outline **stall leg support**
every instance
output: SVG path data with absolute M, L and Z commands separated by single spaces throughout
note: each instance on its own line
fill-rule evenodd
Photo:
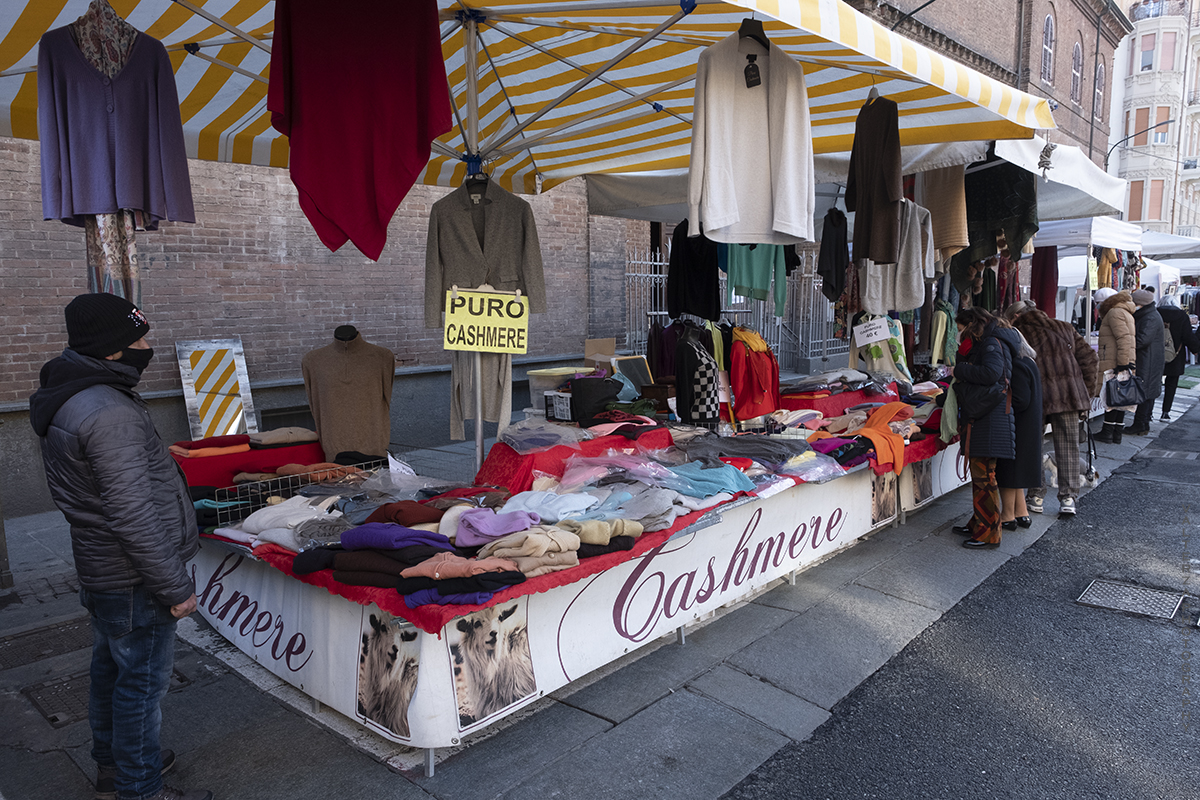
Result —
M 434 777 L 435 771 L 435 748 L 425 748 L 424 752 L 425 756 L 424 773 L 426 778 L 430 778 Z
M 676 630 L 677 644 L 682 645 L 686 644 L 686 627 L 681 627 Z
M 793 571 L 789 573 L 787 579 L 790 586 L 796 586 L 797 571 L 793 570 Z
M 320 713 L 322 706 L 322 702 L 314 697 L 310 698 L 311 704 L 311 712 L 315 715 Z

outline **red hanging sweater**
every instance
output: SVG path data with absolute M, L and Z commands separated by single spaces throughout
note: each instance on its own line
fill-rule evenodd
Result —
M 433 0 L 357 0 L 343 4 L 323 0 L 276 0 L 268 101 L 273 127 L 289 137 L 291 177 L 299 192 L 299 204 L 323 243 L 335 251 L 349 240 L 371 260 L 378 260 L 385 243 L 389 221 L 429 160 L 431 141 L 451 129 L 451 108 L 440 41 L 437 3 Z

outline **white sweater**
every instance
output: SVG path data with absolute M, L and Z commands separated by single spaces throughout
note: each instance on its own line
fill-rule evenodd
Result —
M 753 39 L 740 39 L 736 33 L 701 52 L 697 67 L 689 179 L 689 236 L 698 236 L 701 230 L 712 240 L 728 243 L 794 244 L 814 240 L 815 187 L 811 128 L 804 72 L 800 65 L 773 43 L 768 53 Z M 748 54 L 756 54 L 762 85 L 747 89 L 744 74 Z

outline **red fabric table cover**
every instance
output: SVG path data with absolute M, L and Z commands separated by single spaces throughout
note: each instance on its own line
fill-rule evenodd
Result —
M 935 434 L 927 434 L 925 439 L 917 442 L 910 442 L 905 449 L 905 463 L 908 464 L 929 459 L 949 445 L 945 443 Z M 870 460 L 873 472 L 880 475 L 893 471 L 893 463 L 878 464 L 872 456 Z M 955 437 L 950 443 L 955 443 L 959 439 Z
M 333 579 L 331 569 L 303 575 L 296 575 L 291 568 L 296 554 L 275 544 L 265 544 L 253 549 L 254 556 L 299 581 L 324 588 L 331 593 L 363 605 L 375 604 L 384 611 L 412 622 L 416 627 L 439 636 L 444 625 L 454 618 L 522 596 L 543 592 L 584 579 L 664 545 L 675 532 L 691 524 L 711 508 L 678 517 L 671 528 L 639 536 L 632 549 L 583 559 L 577 567 L 531 578 L 522 583 L 497 592 L 489 602 L 481 605 L 427 605 L 409 609 L 403 596 L 393 589 L 345 585 Z M 733 499 L 748 495 L 740 491 Z
M 781 398 L 781 408 L 788 410 L 806 410 L 810 409 L 820 411 L 824 417 L 833 417 L 842 415 L 847 408 L 866 402 L 891 402 L 899 399 L 897 387 L 894 382 L 888 385 L 887 395 L 869 395 L 865 390 L 849 391 L 813 399 L 784 394 Z
M 533 483 L 533 474 L 535 470 L 561 477 L 565 471 L 567 459 L 574 455 L 590 457 L 603 455 L 611 449 L 619 450 L 634 447 L 640 450 L 655 450 L 670 447 L 673 442 L 669 431 L 663 427 L 647 431 L 634 441 L 620 435 L 604 436 L 581 442 L 579 448 L 560 445 L 536 452 L 522 455 L 503 442 L 498 442 L 491 448 L 474 481 L 477 486 L 498 486 L 506 488 L 513 494 L 530 490 Z
M 233 477 L 241 472 L 272 472 L 286 464 L 298 464 L 305 465 L 325 462 L 325 453 L 318 442 L 304 442 L 292 446 L 261 449 L 221 456 L 189 458 L 172 455 L 182 468 L 189 486 L 212 486 L 223 488 L 233 486 Z

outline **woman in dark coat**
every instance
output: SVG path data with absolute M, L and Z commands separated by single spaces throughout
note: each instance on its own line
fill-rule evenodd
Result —
M 1137 309 L 1134 314 L 1136 357 L 1136 374 L 1145 389 L 1146 400 L 1137 407 L 1132 425 L 1125 427 L 1124 434 L 1145 435 L 1149 433 L 1154 401 L 1161 394 L 1164 369 L 1164 322 L 1154 303 L 1153 294 L 1146 290 L 1138 290 L 1131 295 Z
M 968 525 L 954 527 L 956 532 L 969 537 L 963 544 L 969 548 L 996 548 L 1001 539 L 999 490 L 996 475 L 996 459 L 1014 459 L 1016 455 L 1014 418 L 1006 396 L 980 417 L 972 420 L 967 418 L 964 400 L 968 393 L 974 394 L 991 389 L 1005 394 L 1012 375 L 1011 346 L 996 335 L 999 330 L 996 318 L 983 309 L 973 308 L 960 311 L 955 318 L 960 334 L 959 358 L 954 370 L 955 385 L 959 386 L 960 434 L 970 468 L 974 513 Z
M 1200 356 L 1200 339 L 1192 328 L 1188 313 L 1179 307 L 1177 297 L 1169 294 L 1159 301 L 1158 310 L 1163 319 L 1164 327 L 1170 332 L 1176 353 L 1175 359 L 1165 363 L 1164 372 L 1164 387 L 1161 417 L 1161 421 L 1169 421 L 1179 377 L 1184 374 L 1187 350 Z
M 998 459 L 996 473 L 1002 502 L 1001 525 L 1005 530 L 1015 530 L 1018 526 L 1028 528 L 1032 524 L 1025 500 L 1025 489 L 1039 489 L 1042 484 L 1042 446 L 1044 430 L 1042 387 L 1038 365 L 1030 355 L 1034 351 L 1015 329 L 998 327 L 997 336 L 1008 345 L 1012 359 L 1011 395 L 1015 426 L 1015 447 L 1016 455 L 1014 459 Z M 1008 324 L 1002 321 L 1000 327 Z

